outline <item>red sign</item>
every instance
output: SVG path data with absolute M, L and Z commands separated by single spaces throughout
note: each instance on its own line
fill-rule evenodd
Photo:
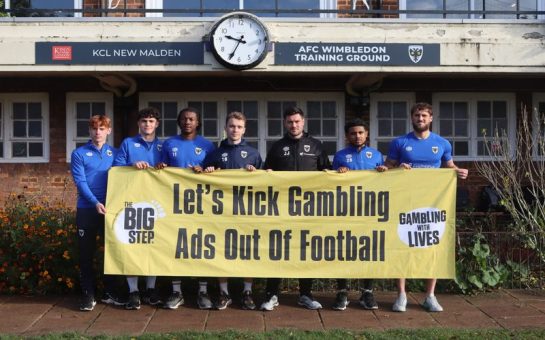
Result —
M 72 60 L 72 46 L 52 46 L 52 60 Z

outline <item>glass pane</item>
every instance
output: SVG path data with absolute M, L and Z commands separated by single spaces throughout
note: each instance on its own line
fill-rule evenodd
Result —
M 74 9 L 74 0 L 32 0 L 30 3 L 30 8 L 43 9 Z M 75 12 L 67 11 L 55 11 L 51 12 L 41 11 L 37 11 L 35 12 L 31 12 L 26 15 L 31 16 L 57 17 L 73 17 Z
M 204 102 L 202 114 L 203 118 L 208 119 L 216 119 L 217 117 L 217 103 L 215 102 Z
M 89 134 L 89 126 L 88 122 L 84 121 L 77 121 L 76 126 L 77 124 L 77 132 L 76 136 L 79 137 L 87 137 Z
M 393 118 L 400 118 L 408 119 L 408 112 L 407 103 L 405 102 L 394 102 L 393 105 Z
M 170 9 L 168 10 L 177 9 L 196 9 L 196 11 L 191 13 L 183 12 L 185 13 L 179 12 L 166 12 L 162 15 L 166 17 L 181 16 L 186 16 L 190 17 L 199 16 L 198 10 L 200 6 L 200 0 L 186 0 L 182 1 L 178 0 L 163 0 L 163 9 Z
M 167 123 L 169 124 L 164 124 L 163 127 L 163 137 L 169 137 L 177 135 L 178 133 L 177 127 L 176 123 L 172 122 Z
M 440 135 L 447 136 L 453 136 L 452 125 L 452 121 L 450 120 L 442 120 L 441 122 L 440 131 Z
M 13 124 L 13 136 L 16 137 L 27 137 L 27 130 L 26 132 L 27 122 L 25 121 L 14 121 Z
M 228 101 L 227 104 L 227 113 L 229 113 L 235 111 L 242 111 L 242 102 L 240 101 Z
M 440 114 L 441 119 L 452 119 L 453 114 L 452 109 L 452 103 L 448 102 L 441 102 L 439 106 Z
M 43 144 L 41 143 L 29 143 L 29 157 L 42 157 L 43 155 Z
M 258 102 L 256 101 L 245 101 L 244 103 L 244 107 L 243 112 L 249 120 L 250 119 L 252 118 L 257 119 L 258 117 Z
M 175 120 L 177 118 L 178 112 L 177 107 L 177 103 L 175 102 L 165 102 L 163 108 L 163 113 L 162 111 L 163 117 L 164 118 L 171 118 Z
M 494 120 L 495 126 L 495 127 L 500 133 L 503 131 L 507 132 L 507 120 L 505 119 Z
M 92 115 L 105 115 L 107 114 L 105 104 L 104 102 L 94 102 L 96 103 L 92 103 Z
M 465 141 L 457 141 L 453 143 L 453 154 L 456 156 L 468 156 L 469 154 L 469 143 Z
M 316 119 L 309 119 L 307 120 L 308 128 L 308 132 L 313 136 L 320 136 L 322 135 L 321 126 L 321 121 Z
M 204 136 L 216 137 L 218 135 L 217 132 L 217 125 L 215 121 L 205 121 L 203 131 Z
M 26 107 L 26 103 L 13 103 L 13 118 L 16 119 L 26 119 L 27 117 Z
M 503 101 L 494 101 L 493 103 L 493 107 L 494 117 L 497 118 L 506 118 L 507 116 L 507 103 Z
M 464 102 L 456 102 L 454 105 L 454 117 L 458 119 L 467 119 L 468 117 L 468 104 Z
M 28 103 L 28 118 L 31 119 L 40 119 L 42 118 L 41 111 L 41 103 L 37 103 L 33 102 L 34 103 Z
M 202 102 L 188 102 L 188 107 L 194 108 L 195 109 L 199 112 L 201 113 L 201 120 L 202 118 L 202 112 L 203 114 L 202 106 Z
M 337 143 L 333 141 L 324 141 L 323 143 L 324 149 L 329 157 L 335 154 L 337 150 Z
M 490 102 L 477 101 L 477 110 L 478 118 L 491 118 L 491 109 Z
M 84 102 L 77 102 L 76 105 L 76 118 L 79 119 L 84 119 L 88 120 L 91 116 L 91 112 L 90 103 Z
M 478 141 L 477 145 L 478 153 L 479 156 L 484 156 L 488 155 L 488 152 L 487 154 L 486 149 L 484 141 Z
M 377 118 L 390 118 L 391 116 L 391 103 L 389 102 L 384 102 L 380 101 L 382 102 L 378 102 L 377 107 Z
M 311 101 L 307 102 L 307 117 L 312 118 L 320 118 L 321 116 L 321 103 L 316 101 Z
M 4 156 L 3 149 L 4 151 L 4 143 L 0 141 L 0 158 L 3 158 Z
M 337 127 L 336 120 L 323 120 L 323 136 L 330 137 L 334 137 L 337 135 L 336 130 L 337 132 Z
M 407 133 L 406 122 L 406 120 L 394 120 L 393 123 L 393 136 L 399 136 Z
M 254 120 L 247 120 L 246 123 L 246 129 L 245 136 L 248 137 L 258 137 L 258 121 Z
M 270 118 L 278 118 L 282 119 L 281 105 L 280 102 L 268 102 L 267 105 L 267 117 Z
M 378 136 L 392 136 L 391 125 L 390 121 L 383 120 L 379 120 L 378 123 Z
M 29 129 L 28 134 L 29 132 L 29 137 L 41 137 L 42 135 L 42 122 L 40 121 L 30 121 L 28 124 Z
M 268 136 L 281 136 L 282 132 L 282 122 L 278 120 L 269 120 L 268 123 Z
M 454 136 L 461 136 L 465 137 L 469 136 L 468 131 L 468 126 L 467 121 L 461 120 L 463 121 L 455 121 L 455 128 L 454 126 L 455 131 Z
M 278 0 L 278 7 L 281 9 L 297 9 L 301 10 L 312 9 L 320 9 L 320 0 Z M 284 13 L 280 16 L 287 17 L 319 17 L 319 13 L 310 13 L 301 12 L 297 13 Z
M 12 144 L 12 156 L 15 157 L 27 157 L 27 143 L 22 142 L 15 142 L 13 143 Z
M 489 120 L 478 120 L 477 123 L 477 130 L 478 136 L 482 136 L 484 135 L 489 136 L 493 136 L 495 132 L 492 128 L 491 121 Z

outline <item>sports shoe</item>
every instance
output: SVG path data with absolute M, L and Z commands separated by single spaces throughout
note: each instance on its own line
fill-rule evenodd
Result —
M 199 309 L 203 309 L 203 310 L 212 308 L 212 303 L 207 293 L 203 292 L 199 292 L 197 302 Z
M 364 309 L 369 310 L 374 310 L 378 309 L 378 305 L 376 301 L 372 291 L 368 290 L 364 290 L 360 298 L 359 303 Z
M 80 302 L 80 306 L 79 307 L 80 311 L 92 311 L 94 308 L 96 304 L 96 302 L 93 296 L 91 295 L 82 295 Z
M 183 305 L 184 301 L 184 300 L 183 296 L 181 292 L 173 291 L 164 303 L 163 308 L 168 309 L 176 309 L 181 305 Z
M 276 295 L 273 295 L 269 297 L 269 299 L 262 303 L 260 309 L 266 311 L 272 311 L 273 309 L 279 305 L 278 298 Z
M 427 296 L 423 304 L 422 303 L 423 308 L 427 310 L 429 312 L 442 312 L 443 310 L 442 306 L 438 303 L 437 298 L 434 296 Z
M 347 292 L 345 290 L 341 291 L 340 291 L 336 294 L 336 298 L 332 308 L 335 310 L 337 310 L 341 311 L 345 310 L 349 303 L 348 298 Z
M 232 300 L 229 295 L 222 291 L 220 294 L 219 298 L 214 307 L 218 310 L 223 310 L 227 308 L 232 302 Z
M 406 294 L 402 293 L 404 294 L 399 294 L 395 302 L 392 307 L 392 311 L 397 312 L 404 312 L 406 311 L 407 299 Z
M 162 302 L 158 294 L 156 289 L 152 288 L 148 288 L 142 295 L 142 301 L 144 304 L 148 304 L 153 306 L 158 305 L 160 305 Z
M 310 295 L 300 295 L 298 302 L 299 305 L 303 306 L 308 309 L 313 310 L 321 309 L 322 307 L 323 306 Z
M 129 294 L 129 296 L 127 304 L 125 305 L 125 309 L 130 310 L 139 310 L 141 305 L 140 300 L 139 291 L 134 291 Z
M 118 306 L 124 306 L 127 302 L 118 297 L 111 293 L 107 292 L 105 292 L 102 297 L 101 300 L 103 303 Z
M 242 297 L 242 302 L 241 300 L 242 308 L 245 310 L 255 310 L 256 306 L 252 298 L 251 294 L 252 292 L 248 290 L 247 290 L 243 292 Z

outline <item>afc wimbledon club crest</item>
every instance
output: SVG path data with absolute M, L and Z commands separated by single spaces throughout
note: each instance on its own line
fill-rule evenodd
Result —
M 410 247 L 421 248 L 425 248 L 438 245 L 440 242 L 445 230 L 447 216 L 445 210 L 439 210 L 436 208 L 426 207 L 428 208 L 421 208 L 408 212 L 399 214 L 398 235 L 401 241 Z
M 409 56 L 412 62 L 416 64 L 417 63 L 422 59 L 424 50 L 422 45 L 410 45 L 409 44 L 408 49 Z
M 432 152 L 435 154 L 437 154 L 439 150 L 439 147 L 437 146 L 432 146 Z
M 310 145 L 304 145 L 304 151 L 308 153 L 310 150 Z
M 241 151 L 240 156 L 241 154 L 241 158 L 245 159 L 246 158 L 248 154 L 247 155 L 247 151 Z
M 196 155 L 200 155 L 202 151 L 202 148 L 198 147 L 195 148 L 195 153 Z
M 156 220 L 165 217 L 165 212 L 158 202 L 154 200 L 150 202 L 125 202 L 123 210 L 117 213 L 114 222 L 114 230 L 117 240 L 124 244 L 149 244 L 154 242 Z
M 366 153 L 366 157 L 369 159 L 371 159 L 373 154 L 371 153 L 373 152 L 367 151 Z

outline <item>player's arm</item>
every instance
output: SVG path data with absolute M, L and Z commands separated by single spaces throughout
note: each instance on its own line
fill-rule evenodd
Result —
M 99 205 L 104 209 L 104 207 L 92 192 L 88 184 L 87 179 L 85 175 L 85 169 L 82 158 L 78 153 L 73 152 L 71 158 L 71 172 L 79 194 L 87 201 L 91 203 L 96 207 L 100 214 Z
M 452 159 L 451 160 L 444 162 L 442 167 L 445 168 L 451 168 L 455 170 L 457 174 L 458 178 L 462 179 L 466 179 L 468 175 L 468 169 L 466 169 L 460 168 L 456 166 Z

